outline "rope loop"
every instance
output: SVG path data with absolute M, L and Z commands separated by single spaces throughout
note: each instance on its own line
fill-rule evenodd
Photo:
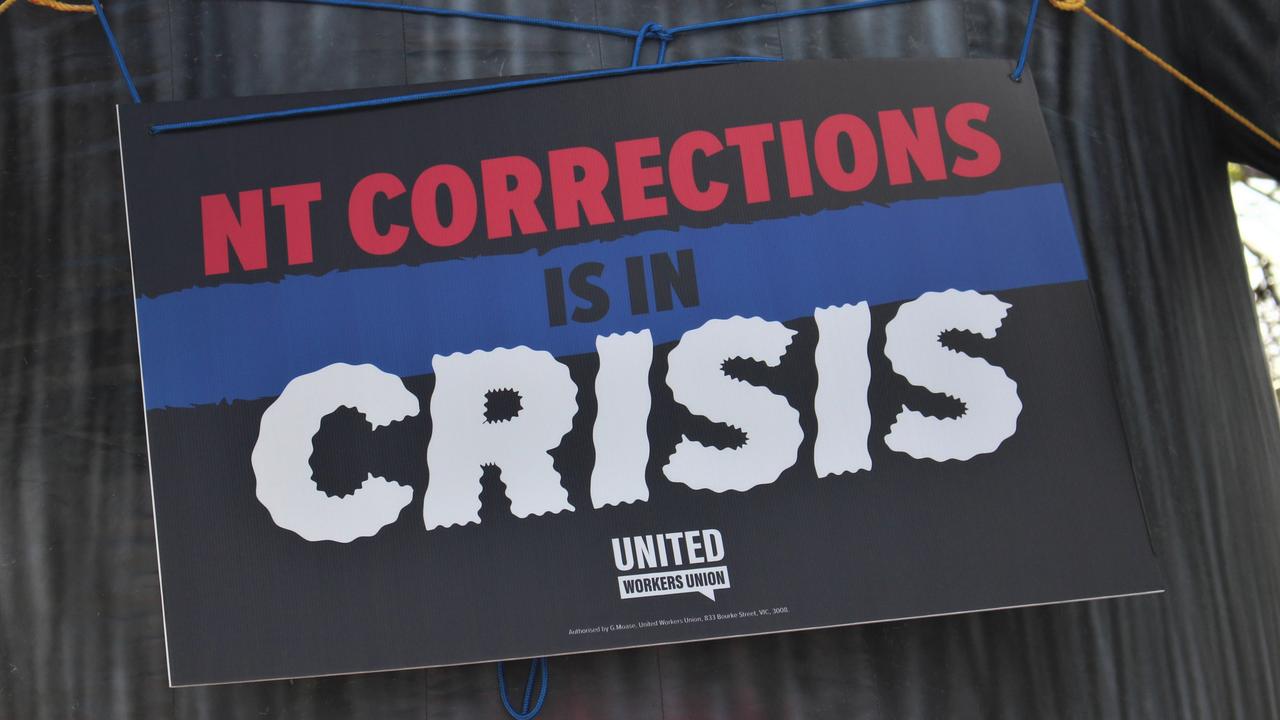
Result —
M 1081 11 L 1086 7 L 1086 0 L 1049 0 L 1050 4 L 1054 7 L 1059 10 L 1070 12 Z
M 643 46 L 647 39 L 652 38 L 659 40 L 659 49 L 656 64 L 662 64 L 665 59 L 665 53 L 668 43 L 677 36 L 660 24 L 651 21 L 645 23 L 636 33 L 636 39 L 633 52 L 631 67 L 638 67 Z
M 508 694 L 504 663 L 500 661 L 497 665 L 497 675 L 499 687 L 499 692 L 503 706 L 509 716 L 515 720 L 532 720 L 540 713 L 544 705 L 547 693 L 548 671 L 548 663 L 547 658 L 537 658 L 532 660 L 529 673 L 524 692 L 522 705 L 520 710 L 516 710 L 511 704 Z M 536 702 L 533 701 L 533 692 L 535 685 L 541 686 Z

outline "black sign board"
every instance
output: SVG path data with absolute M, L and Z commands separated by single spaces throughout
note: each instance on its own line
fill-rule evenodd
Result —
M 404 668 L 577 652 L 1152 592 L 1160 587 L 1109 379 L 1088 280 L 1031 81 L 1010 82 L 1005 61 L 864 61 L 752 64 L 653 73 L 153 135 L 152 125 L 364 97 L 358 93 L 122 106 L 120 125 L 171 681 L 181 685 Z

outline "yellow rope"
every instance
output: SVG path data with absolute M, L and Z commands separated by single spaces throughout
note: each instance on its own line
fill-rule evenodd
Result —
M 1060 10 L 1072 12 L 1081 11 L 1094 21 L 1211 103 L 1276 149 L 1280 151 L 1280 140 L 1271 135 L 1156 54 L 1088 7 L 1085 0 L 1049 0 L 1054 7 Z
M 28 0 L 31 4 L 45 7 L 56 11 L 63 12 L 95 13 L 95 9 L 93 5 L 89 4 L 81 4 L 62 2 L 58 0 Z
M 96 12 L 94 6 L 90 4 L 82 4 L 63 2 L 59 0 L 28 0 L 29 4 L 40 6 L 60 12 L 87 13 L 92 14 Z M 19 0 L 3 0 L 0 4 L 0 15 L 10 9 Z

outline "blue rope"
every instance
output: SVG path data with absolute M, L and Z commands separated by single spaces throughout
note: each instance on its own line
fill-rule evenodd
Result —
M 536 676 L 535 671 L 541 663 L 543 671 L 545 671 L 547 662 L 545 658 L 532 660 L 529 676 L 526 681 L 525 691 L 523 697 L 522 712 L 528 713 Z M 543 690 L 540 699 L 545 702 L 546 684 L 545 679 L 543 682 Z M 534 715 L 538 714 L 535 710 Z M 538 710 L 542 709 L 539 706 Z
M 812 8 L 782 11 L 682 25 L 668 29 L 655 22 L 648 22 L 638 29 L 525 16 L 396 4 L 374 0 L 268 0 L 270 1 L 395 12 L 440 17 L 459 18 L 609 35 L 634 39 L 632 62 L 630 67 L 541 78 L 526 85 L 503 83 L 473 87 L 457 94 L 469 94 L 595 77 L 609 77 L 637 71 L 645 42 L 651 37 L 659 40 L 656 65 L 664 65 L 668 44 L 682 34 L 693 32 L 905 3 L 914 0 L 860 0 Z M 214 120 L 242 122 L 408 102 L 454 96 L 448 94 L 418 93 L 355 103 L 343 103 L 185 123 L 171 123 L 152 126 L 153 133 L 234 123 Z M 91 0 L 134 104 L 141 103 L 140 96 L 99 0 Z M 1033 0 L 1017 64 L 1010 78 L 1019 82 L 1027 63 L 1040 0 Z M 672 67 L 756 60 L 769 60 L 773 58 L 724 57 L 674 63 Z
M 854 2 L 847 2 L 812 8 L 776 12 L 710 21 L 671 28 L 669 32 L 674 35 L 692 32 L 800 17 L 848 11 L 874 7 L 906 3 L 915 0 L 861 0 Z
M 775 12 L 696 23 L 665 29 L 656 23 L 648 23 L 639 30 L 606 25 L 573 22 L 527 16 L 404 5 L 373 0 L 263 0 L 268 1 L 380 10 L 432 16 L 462 18 L 604 34 L 641 40 L 647 37 L 664 37 L 668 43 L 677 34 L 799 17 L 841 12 L 872 7 L 912 2 L 915 0 L 859 0 L 812 8 Z
M 497 664 L 497 673 L 500 696 L 504 707 L 510 716 L 516 720 L 531 720 L 539 714 L 544 705 L 548 688 L 548 660 L 544 658 L 537 658 L 532 660 L 523 698 L 522 708 L 518 711 L 510 705 L 503 661 Z M 539 694 L 536 702 L 531 709 L 532 694 L 535 681 L 540 676 L 541 681 Z
M 107 17 L 99 0 L 92 0 L 92 3 L 111 49 L 114 55 L 119 68 L 126 82 L 130 94 L 134 103 L 141 103 L 141 99 L 118 45 L 114 34 L 109 25 Z
M 1026 66 L 1028 59 L 1034 31 L 1035 22 L 1040 4 L 1040 0 L 1032 0 L 1026 28 L 1024 35 L 1018 60 L 1016 66 L 1010 76 L 1015 82 L 1020 82 Z
M 630 68 L 639 68 L 644 43 L 651 37 L 659 41 L 656 65 L 664 65 L 668 44 L 681 34 L 799 17 L 833 13 L 910 2 L 914 0 L 860 0 L 812 8 L 776 12 L 690 24 L 667 29 L 655 22 L 648 22 L 638 29 L 526 16 L 396 4 L 377 0 L 268 0 L 268 1 L 393 12 L 439 17 L 458 18 L 608 35 L 633 39 L 634 49 Z M 92 0 L 105 34 L 134 102 L 141 103 L 140 97 L 101 5 L 100 0 Z M 336 104 L 318 107 L 325 109 L 299 108 L 296 115 L 361 107 L 373 107 L 377 104 Z M 153 133 L 230 123 L 173 123 L 153 127 Z M 553 82 L 591 77 L 606 77 L 626 73 L 603 71 L 598 75 L 575 74 L 543 79 Z M 266 112 L 260 116 L 237 116 L 239 122 L 288 116 Z M 469 93 L 508 89 L 507 84 L 500 83 L 474 88 Z M 387 98 L 389 104 L 430 98 L 411 95 Z M 714 64 L 735 61 L 728 58 L 708 59 Z M 672 66 L 687 66 L 696 61 L 686 61 Z
M 640 61 L 645 42 L 652 37 L 660 41 L 655 65 L 663 67 L 669 42 L 686 33 L 912 2 L 914 0 L 859 0 L 812 8 L 782 11 L 682 25 L 668 29 L 655 22 L 648 22 L 638 29 L 525 16 L 396 4 L 377 0 L 268 0 L 270 1 L 383 11 L 440 17 L 459 18 L 609 35 L 634 39 L 634 46 L 631 65 L 626 68 L 618 68 L 471 87 L 459 90 L 409 94 L 356 102 L 340 103 L 179 123 L 157 124 L 150 129 L 157 133 L 351 109 L 364 108 L 472 94 L 598 77 L 610 77 L 642 71 Z M 136 87 L 98 0 L 92 0 L 103 28 L 134 102 L 141 102 Z M 733 62 L 777 60 L 772 58 L 730 56 L 672 63 L 670 68 Z M 1033 5 L 1018 65 L 1011 77 L 1018 81 L 1025 66 L 1038 4 L 1038 0 Z
M 663 65 L 652 65 L 611 68 L 560 75 L 521 79 L 482 85 L 413 93 L 362 100 L 301 107 L 272 111 L 219 117 L 189 121 L 150 125 L 149 131 L 153 134 L 247 123 L 252 122 L 358 109 L 364 109 L 446 98 L 476 95 L 490 92 L 548 85 L 571 81 L 610 77 L 679 68 L 745 62 L 781 62 L 778 58 L 747 56 L 726 56 L 675 62 Z
M 587 32 L 631 38 L 637 37 L 638 33 L 635 29 L 525 16 L 407 5 L 371 0 L 270 0 L 277 2 L 283 2 L 386 11 L 429 16 L 458 18 L 514 24 L 563 30 Z
M 676 37 L 672 32 L 668 31 L 660 24 L 653 22 L 646 22 L 637 33 L 632 58 L 631 67 L 638 67 L 644 42 L 649 36 L 657 37 L 660 42 L 659 53 L 655 64 L 663 65 L 667 44 Z

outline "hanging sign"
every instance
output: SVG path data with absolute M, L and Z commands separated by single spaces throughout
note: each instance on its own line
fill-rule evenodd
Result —
M 755 634 L 1158 591 L 1159 585 L 1080 252 L 1031 81 L 1010 82 L 1007 61 L 784 62 L 669 71 L 153 135 L 152 125 L 334 101 L 334 95 L 124 106 L 119 114 L 170 678 L 181 685 L 455 664 Z

